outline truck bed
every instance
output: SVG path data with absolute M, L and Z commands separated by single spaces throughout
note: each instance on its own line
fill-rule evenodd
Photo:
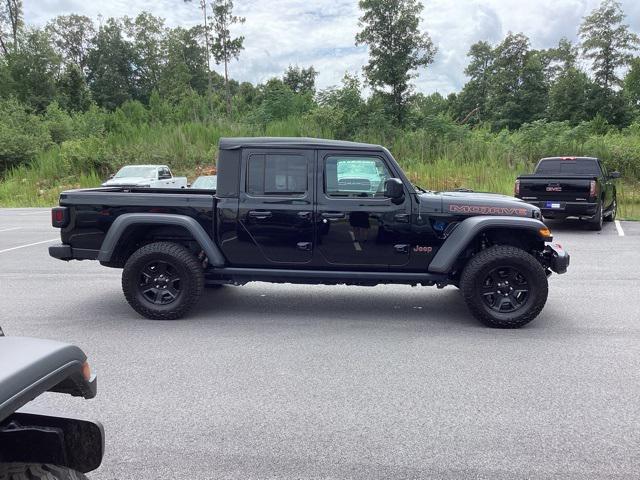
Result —
M 70 245 L 76 253 L 87 259 L 96 258 L 101 245 L 110 226 L 119 215 L 126 213 L 168 213 L 188 216 L 193 218 L 212 236 L 214 232 L 214 214 L 216 202 L 214 190 L 203 190 L 151 188 L 107 187 L 72 190 L 60 194 L 60 205 L 73 207 L 69 224 L 60 231 L 63 243 Z

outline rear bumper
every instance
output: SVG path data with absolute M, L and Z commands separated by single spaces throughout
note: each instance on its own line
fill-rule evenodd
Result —
M 566 250 L 559 244 L 547 244 L 543 253 L 546 265 L 554 272 L 558 274 L 562 274 L 566 272 L 570 263 L 570 256 Z
M 564 218 L 572 216 L 579 217 L 593 217 L 596 213 L 598 203 L 576 202 L 570 202 L 550 200 L 546 200 L 544 201 L 530 201 L 529 203 L 540 208 L 544 217 L 547 218 Z
M 81 260 L 90 259 L 88 260 L 93 260 L 97 259 L 100 250 L 82 249 L 76 249 L 67 244 L 58 244 L 56 245 L 49 246 L 49 255 L 54 258 L 66 261 L 74 259 Z

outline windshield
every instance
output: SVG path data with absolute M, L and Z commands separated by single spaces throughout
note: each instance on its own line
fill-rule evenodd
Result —
M 196 179 L 192 184 L 191 188 L 204 189 L 216 189 L 217 185 L 217 176 L 201 176 Z
M 599 176 L 601 172 L 597 160 L 593 159 L 552 159 L 542 160 L 539 164 L 535 172 L 537 174 L 555 175 L 560 174 L 594 175 Z
M 114 177 L 115 178 L 133 177 L 152 178 L 156 177 L 157 167 L 139 166 L 127 166 L 120 169 Z

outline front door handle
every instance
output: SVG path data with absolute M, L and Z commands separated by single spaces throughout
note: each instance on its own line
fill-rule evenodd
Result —
M 258 220 L 262 220 L 267 219 L 272 217 L 272 212 L 268 211 L 249 211 L 248 214 L 249 218 Z
M 405 213 L 402 213 L 394 215 L 395 222 L 396 221 L 400 223 L 409 223 L 410 218 L 410 214 Z
M 345 218 L 345 213 L 343 212 L 334 212 L 328 213 L 330 212 L 326 212 L 321 214 L 322 218 L 327 219 L 341 219 Z
M 311 216 L 312 212 L 308 211 L 301 211 L 297 213 L 298 217 L 302 219 L 309 219 Z
M 311 251 L 312 249 L 312 243 L 310 242 L 299 242 L 297 243 L 297 247 L 299 250 L 306 251 Z
M 395 247 L 394 248 L 397 253 L 404 254 L 408 254 L 409 252 L 409 245 L 407 244 L 397 244 L 393 246 Z

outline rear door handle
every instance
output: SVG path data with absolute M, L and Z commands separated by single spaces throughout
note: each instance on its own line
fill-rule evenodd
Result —
M 399 222 L 400 223 L 409 223 L 410 217 L 410 215 L 406 213 L 402 213 L 400 214 L 396 214 L 394 217 L 395 221 Z
M 336 212 L 330 213 L 326 212 L 321 214 L 322 218 L 327 219 L 340 219 L 345 218 L 345 213 L 343 212 Z
M 309 219 L 311 216 L 312 212 L 308 211 L 301 211 L 297 213 L 298 217 L 304 219 Z
M 268 211 L 249 211 L 248 214 L 249 218 L 260 220 L 262 220 L 267 219 L 272 217 L 272 212 Z

